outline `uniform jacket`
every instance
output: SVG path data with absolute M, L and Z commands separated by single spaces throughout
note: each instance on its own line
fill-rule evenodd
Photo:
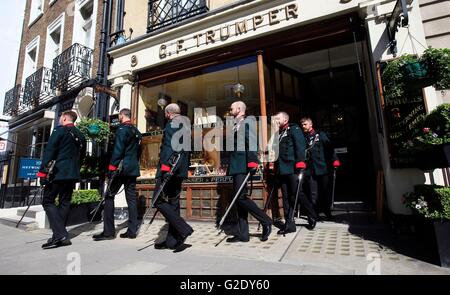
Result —
M 230 155 L 230 164 L 228 168 L 228 175 L 232 175 L 245 174 L 248 172 L 247 164 L 251 162 L 259 163 L 257 152 L 256 122 L 253 122 L 247 118 L 241 120 L 236 123 L 233 130 L 234 142 L 234 148 Z
M 45 169 L 51 160 L 57 160 L 53 169 L 53 180 L 57 181 L 62 180 L 80 180 L 80 170 L 81 162 L 84 158 L 86 153 L 86 141 L 84 136 L 72 123 L 71 125 L 59 126 L 54 129 L 49 139 L 44 152 L 42 163 L 39 172 L 45 172 Z
M 338 159 L 334 151 L 334 147 L 324 132 L 318 132 L 314 131 L 305 135 L 306 145 L 306 175 L 324 175 L 329 173 L 333 161 Z
M 139 160 L 141 151 L 140 147 L 140 143 L 142 136 L 138 129 L 130 123 L 121 123 L 117 129 L 115 137 L 115 142 L 111 158 L 110 164 L 115 167 L 118 167 L 121 160 L 123 161 L 122 171 L 120 175 L 124 176 L 128 176 L 135 177 L 140 176 Z
M 181 155 L 177 166 L 173 173 L 174 176 L 185 178 L 188 176 L 188 171 L 190 159 L 190 143 L 189 146 L 189 150 L 184 149 L 184 138 L 191 138 L 191 133 L 190 126 L 185 122 L 181 116 L 177 116 L 168 121 L 166 125 L 164 130 L 162 142 L 160 148 L 160 152 L 159 156 L 160 158 L 157 172 L 156 177 L 160 177 L 162 175 L 161 170 L 161 165 L 171 166 L 169 162 L 170 157 L 176 152 L 180 153 Z M 172 139 L 175 133 L 178 139 L 179 147 L 172 146 Z
M 290 123 L 287 128 L 279 132 L 278 149 L 279 152 L 278 159 L 275 163 L 275 170 L 277 174 L 282 175 L 287 175 L 294 174 L 296 169 L 295 170 L 296 163 L 305 161 L 305 149 L 306 143 L 302 131 L 298 125 Z

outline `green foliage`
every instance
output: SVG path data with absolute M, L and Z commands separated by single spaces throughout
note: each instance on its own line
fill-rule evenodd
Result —
M 402 69 L 405 64 L 413 62 L 417 62 L 419 60 L 414 55 L 406 54 L 397 59 L 388 62 L 382 73 L 382 79 L 384 87 L 384 98 L 387 104 L 391 103 L 396 100 L 400 99 L 404 97 L 406 92 L 406 86 L 407 86 L 404 75 L 404 71 Z
M 98 119 L 84 118 L 78 124 L 77 122 L 77 126 L 80 130 L 85 136 L 93 141 L 100 143 L 102 143 L 109 139 L 110 133 L 110 129 L 108 123 L 105 122 Z
M 387 62 L 386 67 L 383 69 L 382 76 L 384 96 L 386 105 L 405 98 L 410 90 L 416 88 L 420 88 L 432 85 L 438 90 L 450 89 L 450 49 L 446 48 L 439 49 L 429 47 L 419 59 L 416 55 L 407 54 L 403 55 L 397 59 Z
M 74 190 L 72 195 L 71 204 L 72 205 L 77 205 L 95 202 L 100 202 L 101 198 L 99 191 L 95 189 L 91 190 Z M 59 204 L 59 200 L 58 196 L 55 200 L 55 204 L 57 205 Z
M 404 204 L 418 214 L 424 216 L 425 218 L 445 220 L 444 219 L 450 220 L 450 187 L 446 187 L 435 185 L 416 185 L 414 188 L 415 191 L 411 193 L 411 192 L 404 195 Z
M 428 145 L 438 145 L 443 144 L 450 143 L 450 104 L 442 104 L 435 109 L 426 116 L 421 124 L 421 130 L 416 131 L 414 146 Z
M 104 172 L 102 168 L 102 164 L 103 162 L 101 158 L 94 156 L 87 155 L 83 161 L 80 170 L 81 177 L 84 179 L 93 177 L 101 175 Z
M 96 202 L 100 201 L 101 197 L 99 191 L 95 189 L 96 190 L 75 190 L 73 193 L 72 197 L 71 204 L 76 205 L 87 203 Z
M 446 48 L 439 49 L 429 47 L 424 53 L 421 59 L 426 62 L 431 70 L 431 73 L 433 77 L 434 85 L 433 85 L 437 90 L 450 89 L 450 49 Z

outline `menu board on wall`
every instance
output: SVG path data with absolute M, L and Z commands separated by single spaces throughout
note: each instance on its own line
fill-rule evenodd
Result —
M 417 166 L 416 155 L 412 146 L 414 135 L 420 127 L 420 123 L 426 114 L 425 102 L 422 89 L 418 88 L 416 89 L 409 89 L 401 98 L 390 100 L 385 100 L 384 109 L 384 115 L 387 131 L 391 168 L 416 168 Z M 383 64 L 380 68 L 382 73 Z

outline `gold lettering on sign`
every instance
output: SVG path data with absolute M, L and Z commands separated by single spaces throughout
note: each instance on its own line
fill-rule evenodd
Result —
M 245 19 L 244 21 L 240 22 L 236 22 L 235 27 L 235 29 L 236 35 L 240 34 L 247 33 L 247 23 Z
M 297 18 L 298 16 L 298 5 L 296 4 L 291 4 L 285 7 L 286 15 L 286 20 L 289 20 L 291 18 Z
M 269 12 L 269 24 L 272 25 L 278 24 L 281 21 L 278 18 L 278 14 L 279 10 L 273 10 Z
M 253 26 L 254 30 L 256 30 L 258 26 L 262 24 L 263 22 L 263 16 L 259 15 L 257 15 L 253 17 Z
M 229 26 L 225 26 L 220 29 L 220 37 L 222 41 L 224 41 L 229 38 L 230 34 Z M 225 28 L 225 33 L 224 31 Z
M 166 57 L 167 55 L 167 47 L 166 45 L 162 45 L 160 46 L 159 55 L 161 59 L 162 59 Z
M 184 50 L 183 46 L 184 40 L 178 40 L 176 45 L 177 49 L 177 54 L 181 52 L 180 51 Z
M 198 34 L 193 37 L 196 39 L 197 43 L 197 47 L 200 47 L 200 37 L 204 34 Z
M 231 38 L 246 34 L 252 28 L 248 27 L 253 25 L 253 31 L 255 31 L 259 28 L 267 24 L 267 17 L 268 19 L 268 25 L 271 26 L 300 17 L 299 16 L 299 9 L 298 2 L 281 6 L 277 9 L 273 8 L 273 9 L 263 13 L 252 15 L 234 22 L 231 22 L 209 30 L 193 35 L 193 38 L 196 42 L 197 47 L 212 44 L 221 41 L 225 42 L 227 40 Z M 179 54 L 189 50 L 193 47 L 186 47 L 185 42 L 190 39 L 180 39 L 176 41 L 174 40 L 169 44 L 160 45 L 159 52 L 160 59 L 163 59 L 175 54 Z
M 214 35 L 215 37 L 215 31 L 211 30 L 209 30 L 208 32 L 207 30 L 206 37 L 206 44 L 213 43 L 215 42 Z

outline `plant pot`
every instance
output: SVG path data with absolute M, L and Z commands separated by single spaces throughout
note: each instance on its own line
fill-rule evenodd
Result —
M 91 213 L 96 207 L 99 203 L 100 202 L 91 202 L 93 203 L 88 203 L 76 205 L 71 205 L 70 208 L 69 214 L 67 219 L 66 226 L 68 226 L 80 224 L 84 223 L 89 222 L 92 217 Z M 97 221 L 101 220 L 102 207 L 97 213 L 93 221 Z
M 412 61 L 405 63 L 402 67 L 402 69 L 405 80 L 409 87 L 415 89 L 427 87 L 432 85 L 433 81 L 427 63 L 422 61 Z
M 440 265 L 443 267 L 450 268 L 450 222 L 448 219 L 443 221 L 434 221 L 434 227 L 439 255 L 440 261 Z
M 439 145 L 431 146 L 425 150 L 418 152 L 417 157 L 417 165 L 419 169 L 425 170 L 429 170 L 439 168 L 445 168 L 450 167 L 450 144 L 443 145 Z

